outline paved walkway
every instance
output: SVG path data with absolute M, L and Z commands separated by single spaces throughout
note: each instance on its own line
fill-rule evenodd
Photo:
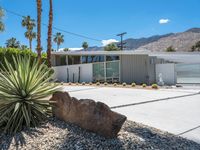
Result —
M 199 88 L 191 89 L 193 88 L 173 89 L 147 90 L 143 89 L 116 88 L 105 87 L 73 86 L 67 86 L 63 89 L 69 92 L 71 96 L 81 99 L 87 98 L 92 99 L 103 102 L 110 106 L 113 110 L 126 115 L 128 119 L 133 121 L 140 122 L 147 125 L 152 126 L 159 129 L 164 130 L 169 132 L 195 141 L 200 143 L 200 99 Z

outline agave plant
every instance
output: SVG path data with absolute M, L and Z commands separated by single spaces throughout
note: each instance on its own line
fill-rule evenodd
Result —
M 36 59 L 33 61 L 28 57 L 19 56 L 17 57 L 13 57 L 14 65 L 12 66 L 5 58 L 5 66 L 2 65 L 0 72 L 0 128 L 4 130 L 4 132 L 9 133 L 15 133 L 22 130 L 25 127 L 29 128 L 30 127 L 34 127 L 40 124 L 40 122 L 47 118 L 51 111 L 49 101 L 45 99 L 58 89 L 55 84 L 50 83 L 49 81 L 51 78 L 52 74 L 50 74 L 51 70 L 47 68 L 44 64 L 39 65 L 38 61 Z

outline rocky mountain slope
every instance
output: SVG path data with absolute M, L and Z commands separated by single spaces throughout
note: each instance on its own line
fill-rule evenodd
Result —
M 173 34 L 172 35 L 161 38 L 159 40 L 152 42 L 148 44 L 146 44 L 138 48 L 139 49 L 144 50 L 144 49 L 152 51 L 166 51 L 166 49 L 170 46 L 171 46 L 177 51 L 191 51 L 191 47 L 197 42 L 200 41 L 200 28 L 193 28 L 184 32 Z

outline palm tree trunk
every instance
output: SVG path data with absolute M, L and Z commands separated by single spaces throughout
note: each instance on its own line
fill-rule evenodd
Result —
M 51 65 L 51 57 L 52 43 L 52 30 L 53 16 L 53 7 L 52 0 L 49 0 L 50 7 L 49 12 L 49 20 L 48 31 L 48 35 L 47 44 L 48 42 L 47 47 L 47 60 L 48 66 L 50 69 Z
M 57 44 L 57 52 L 59 49 L 59 44 Z
M 42 6 L 42 1 L 40 0 L 36 0 L 37 4 L 37 50 L 39 63 L 41 63 L 41 50 L 42 52 L 41 43 L 41 20 Z
M 29 39 L 29 47 L 32 52 L 32 41 L 33 40 Z

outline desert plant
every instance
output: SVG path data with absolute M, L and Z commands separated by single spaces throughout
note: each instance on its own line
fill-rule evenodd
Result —
M 106 82 L 104 82 L 104 85 L 107 86 L 109 84 Z
M 100 82 L 97 82 L 96 85 L 99 86 L 100 84 Z
M 87 83 L 83 82 L 82 81 L 82 85 L 85 85 Z
M 70 82 L 67 84 L 72 85 L 72 83 Z
M 124 86 L 128 85 L 124 82 L 123 84 L 122 82 L 122 86 L 126 87 Z
M 78 81 L 77 83 L 76 81 L 76 85 L 79 85 Z
M 92 85 L 94 83 L 90 82 L 89 81 L 89 85 Z
M 114 83 L 113 86 L 117 86 L 117 83 Z
M 142 84 L 142 86 L 144 89 L 147 85 L 146 84 Z
M 40 122 L 45 120 L 50 114 L 50 108 L 49 101 L 45 99 L 57 90 L 56 85 L 49 82 L 52 76 L 53 75 L 49 76 L 50 69 L 47 70 L 47 66 L 43 64 L 39 65 L 39 63 L 36 58 L 32 63 L 30 57 L 25 57 L 21 56 L 15 57 L 13 56 L 14 65 L 11 65 L 5 58 L 5 66 L 2 66 L 2 69 L 0 69 L 0 128 L 4 130 L 5 133 L 15 133 L 22 130 L 24 126 L 28 128 L 30 127 L 34 127 L 40 124 Z
M 63 85 L 65 83 L 62 82 L 59 84 Z
M 158 85 L 156 84 L 152 84 L 151 88 L 152 87 L 154 89 L 158 89 Z
M 133 82 L 131 85 L 133 87 L 137 86 L 135 85 L 137 84 Z

